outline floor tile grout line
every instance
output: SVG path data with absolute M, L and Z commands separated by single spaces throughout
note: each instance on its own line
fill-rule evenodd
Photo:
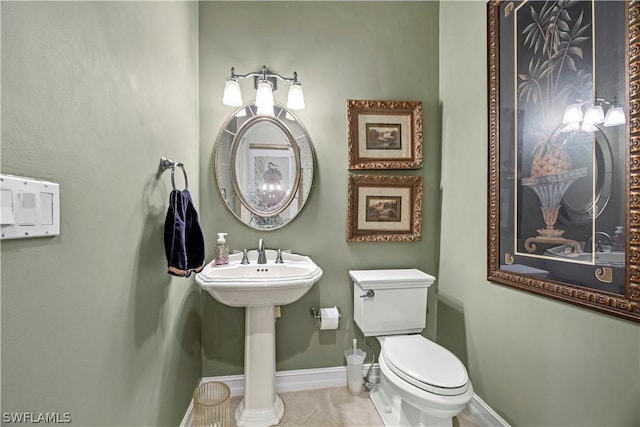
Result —
M 304 426 L 307 422 L 308 421 L 318 412 L 318 409 L 316 409 L 299 425 Z

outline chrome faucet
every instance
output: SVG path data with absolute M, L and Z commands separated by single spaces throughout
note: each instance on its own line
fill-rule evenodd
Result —
M 257 263 L 260 264 L 265 264 L 267 263 L 263 239 L 259 239 L 257 250 L 258 254 L 258 258 Z
M 613 241 L 611 237 L 607 233 L 603 232 L 595 232 L 594 235 L 587 240 L 584 247 L 584 252 L 604 252 L 603 240 L 610 245 L 613 245 Z M 594 241 L 595 243 L 595 249 L 594 246 Z

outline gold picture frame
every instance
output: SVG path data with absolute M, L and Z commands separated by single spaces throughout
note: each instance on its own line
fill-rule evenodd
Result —
M 490 281 L 640 323 L 640 107 L 640 38 L 640 4 L 636 2 L 531 2 L 492 0 L 487 3 L 489 114 L 488 132 L 489 146 L 487 277 Z M 624 111 L 626 122 L 611 125 L 587 122 L 587 114 L 579 115 L 579 127 L 574 127 L 568 113 L 575 104 L 587 112 L 593 106 Z M 559 31 L 560 42 L 548 45 L 550 38 L 541 35 L 545 31 Z M 594 30 L 596 19 L 600 28 L 609 28 L 606 36 Z M 549 16 L 557 17 L 560 22 L 548 22 Z M 555 63 L 560 56 L 564 63 Z
M 353 170 L 366 169 L 418 169 L 422 167 L 422 138 L 423 131 L 422 106 L 421 102 L 411 101 L 348 100 L 347 105 L 347 121 L 348 137 L 349 169 Z
M 388 176 L 366 175 L 350 175 L 348 181 L 348 211 L 346 239 L 350 242 L 408 242 L 421 240 L 422 224 L 423 184 L 422 176 Z

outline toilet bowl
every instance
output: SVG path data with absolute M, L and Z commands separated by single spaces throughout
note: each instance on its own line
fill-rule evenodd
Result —
M 462 412 L 473 396 L 473 388 L 464 365 L 452 352 L 420 335 L 426 324 L 426 308 L 428 288 L 434 281 L 434 277 L 415 269 L 397 269 L 393 270 L 352 270 L 350 275 L 354 283 L 354 320 L 365 336 L 375 336 L 382 346 L 379 358 L 380 381 L 370 392 L 370 398 L 386 426 L 452 426 L 452 418 Z
M 451 426 L 453 417 L 459 414 L 467 406 L 473 395 L 473 389 L 464 366 L 457 357 L 444 348 L 419 335 L 407 335 L 403 336 L 378 337 L 382 350 L 379 358 L 380 382 L 370 393 L 370 397 L 386 426 Z

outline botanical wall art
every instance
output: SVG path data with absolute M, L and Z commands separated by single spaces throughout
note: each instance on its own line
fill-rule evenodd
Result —
M 402 101 L 383 101 L 349 100 L 347 104 L 347 118 L 349 161 L 349 169 L 419 169 L 422 165 L 422 106 L 420 102 Z
M 630 54 L 640 47 L 635 40 L 639 24 L 630 25 L 639 10 L 637 3 L 569 0 L 540 2 L 526 1 L 489 1 L 488 7 L 489 99 L 489 171 L 488 274 L 489 280 L 640 322 L 640 191 L 640 157 L 640 132 L 637 109 L 629 108 L 638 102 L 638 57 Z
M 350 175 L 348 183 L 348 204 L 347 241 L 358 242 L 418 241 L 421 239 L 423 190 L 422 177 L 416 176 L 386 176 L 364 175 Z

